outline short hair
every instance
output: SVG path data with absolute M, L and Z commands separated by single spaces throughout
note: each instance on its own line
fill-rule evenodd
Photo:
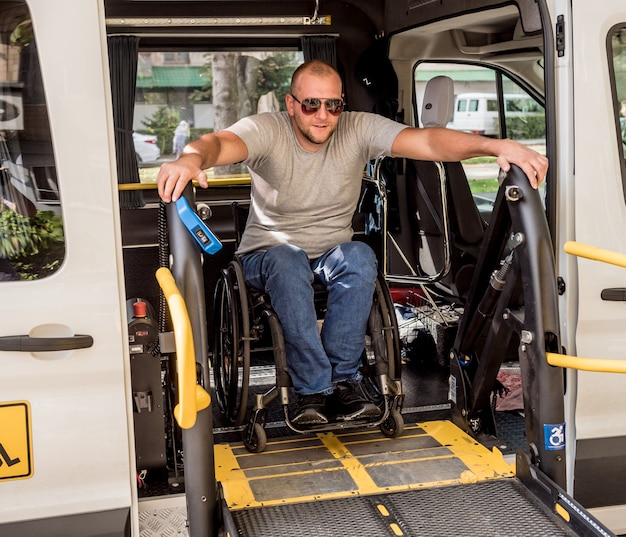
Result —
M 293 73 L 291 81 L 290 92 L 293 93 L 302 75 L 308 73 L 318 77 L 331 76 L 336 76 L 341 82 L 341 78 L 337 70 L 329 64 L 320 60 L 314 59 L 303 63 Z

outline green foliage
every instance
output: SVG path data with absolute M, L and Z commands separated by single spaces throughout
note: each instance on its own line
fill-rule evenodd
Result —
M 474 157 L 472 158 L 463 160 L 462 163 L 465 164 L 477 164 L 494 163 L 498 162 L 496 157 Z
M 283 109 L 286 94 L 290 91 L 291 76 L 299 64 L 296 54 L 292 52 L 278 52 L 260 62 L 257 83 L 256 102 L 264 94 L 273 90 L 281 106 Z
M 254 102 L 258 102 L 259 97 L 273 90 L 279 103 L 284 106 L 285 95 L 289 92 L 292 73 L 299 66 L 298 53 L 292 52 L 278 52 L 260 61 L 258 71 L 255 94 L 251 96 Z M 201 102 L 212 101 L 213 97 L 212 93 L 213 89 L 212 59 L 211 54 L 205 54 L 206 62 L 200 71 L 200 75 L 208 82 L 202 89 L 192 91 L 190 95 L 191 102 Z
M 194 140 L 198 138 L 204 134 L 213 132 L 213 129 L 209 128 L 190 128 L 190 140 Z
M 0 211 L 0 256 L 6 258 L 14 257 L 33 247 L 33 241 L 31 237 L 31 227 L 29 219 L 11 210 L 5 208 L 4 210 Z
M 59 267 L 63 260 L 65 251 L 64 244 L 56 244 L 49 249 L 42 250 L 38 253 L 31 256 L 23 256 L 11 261 L 12 266 L 19 276 L 21 280 L 35 280 L 44 278 L 55 272 Z
M 471 192 L 475 194 L 478 193 L 484 193 L 497 192 L 499 188 L 499 184 L 497 179 L 473 179 L 469 181 L 469 183 Z
M 195 103 L 202 102 L 212 102 L 213 98 L 213 83 L 212 60 L 212 53 L 207 53 L 203 55 L 206 61 L 199 71 L 199 76 L 206 80 L 206 84 L 201 89 L 195 90 L 189 96 L 190 100 Z
M 30 19 L 26 19 L 18 24 L 13 31 L 10 36 L 9 41 L 11 45 L 26 46 L 30 44 L 34 39 L 32 22 Z
M 542 113 L 541 115 L 527 115 L 519 117 L 507 117 L 506 121 L 507 137 L 516 140 L 521 140 L 540 139 L 545 138 L 546 134 L 545 117 Z
M 173 140 L 174 132 L 180 120 L 180 115 L 178 111 L 173 110 L 167 106 L 160 106 L 157 110 L 149 119 L 141 121 L 146 127 L 145 134 L 152 134 L 157 136 L 157 141 L 162 155 L 173 153 Z
M 40 250 L 49 248 L 56 243 L 63 242 L 64 238 L 61 217 L 50 211 L 39 211 L 31 218 L 19 214 L 6 208 L 0 212 L 0 255 L 8 259 L 37 254 Z
M 55 271 L 60 264 L 64 256 L 64 236 L 61 217 L 50 211 L 38 211 L 31 219 L 6 208 L 0 211 L 0 256 L 9 259 L 14 268 L 23 280 L 31 280 L 41 278 Z

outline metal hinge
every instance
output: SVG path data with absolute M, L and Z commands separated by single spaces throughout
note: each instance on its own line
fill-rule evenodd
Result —
M 565 54 L 565 32 L 564 15 L 558 15 L 557 19 L 555 35 L 556 39 L 556 48 L 558 57 L 563 57 Z

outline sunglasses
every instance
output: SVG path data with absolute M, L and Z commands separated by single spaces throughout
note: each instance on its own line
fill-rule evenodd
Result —
M 307 98 L 302 101 L 298 100 L 294 95 L 291 95 L 295 101 L 301 105 L 302 112 L 306 115 L 311 115 L 316 113 L 322 106 L 322 99 L 316 98 Z M 342 99 L 332 98 L 334 99 L 325 99 L 324 102 L 325 107 L 328 113 L 334 116 L 340 115 L 343 110 L 345 104 Z

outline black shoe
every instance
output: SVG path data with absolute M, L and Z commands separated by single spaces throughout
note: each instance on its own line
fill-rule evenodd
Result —
M 328 423 L 328 419 L 324 413 L 326 398 L 323 394 L 312 394 L 308 395 L 304 395 L 299 397 L 294 417 L 290 421 L 295 425 L 315 425 Z
M 347 382 L 341 382 L 337 384 L 334 392 L 329 398 L 328 404 L 333 410 L 332 414 L 335 420 L 340 421 L 347 421 L 357 419 L 369 419 L 381 417 L 381 412 L 379 408 L 362 394 L 359 384 Z

